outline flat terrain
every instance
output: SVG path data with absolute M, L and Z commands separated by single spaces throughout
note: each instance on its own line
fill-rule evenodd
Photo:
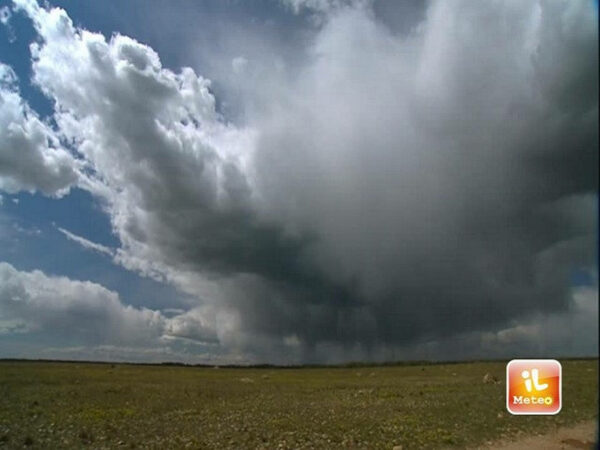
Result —
M 596 440 L 598 429 L 598 425 L 597 420 L 590 420 L 573 426 L 563 427 L 551 431 L 544 434 L 538 434 L 531 436 L 526 436 L 516 440 L 488 442 L 478 448 L 484 450 L 519 450 L 523 449 L 532 450 L 556 450 L 579 449 L 596 449 Z
M 528 435 L 551 434 L 560 428 L 597 420 L 598 402 L 598 360 L 563 361 L 563 410 L 556 416 L 511 416 L 505 409 L 505 363 L 497 362 L 429 365 L 410 365 L 375 367 L 278 369 L 214 368 L 34 362 L 0 362 L 0 448 L 237 448 L 391 448 L 402 445 L 403 450 L 411 448 L 478 447 L 492 443 L 526 439 Z M 486 384 L 482 380 L 487 372 L 502 382 Z

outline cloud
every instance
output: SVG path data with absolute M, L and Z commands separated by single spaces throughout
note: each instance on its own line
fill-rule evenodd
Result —
M 507 356 L 528 358 L 534 355 L 538 357 L 589 356 L 598 354 L 598 322 L 598 286 L 571 288 L 567 311 L 535 315 L 514 320 L 510 326 L 494 332 L 464 334 L 447 341 L 428 342 L 417 349 L 410 349 L 408 357 L 417 358 L 419 354 L 443 360 L 450 350 L 454 355 L 459 347 L 464 357 L 492 358 L 497 357 L 503 358 Z
M 363 0 L 281 0 L 281 3 L 292 10 L 296 14 L 306 11 L 310 11 L 314 13 L 331 13 L 342 8 L 352 6 L 354 7 L 366 5 L 370 2 Z
M 114 260 L 128 268 L 171 283 L 197 298 L 200 306 L 170 322 L 170 335 L 209 341 L 205 329 L 225 347 L 258 359 L 324 359 L 389 354 L 429 342 L 451 342 L 448 354 L 461 352 L 457 336 L 470 335 L 481 348 L 481 339 L 536 315 L 562 314 L 570 305 L 570 271 L 594 266 L 598 147 L 598 72 L 597 23 L 590 2 L 502 3 L 430 2 L 422 21 L 398 34 L 380 20 L 367 3 L 292 2 L 293 7 L 326 5 L 293 74 L 283 70 L 266 83 L 251 74 L 260 61 L 228 63 L 250 105 L 244 125 L 234 125 L 218 112 L 210 82 L 188 67 L 176 72 L 163 67 L 158 54 L 149 47 L 121 34 L 106 37 L 74 26 L 64 10 L 40 8 L 33 0 L 15 2 L 30 15 L 40 39 L 32 45 L 34 83 L 56 104 L 54 117 L 60 137 L 77 151 L 86 168 L 78 183 L 101 199 L 121 244 Z
M 242 57 L 235 57 L 232 61 L 232 63 L 231 63 L 234 74 L 239 75 L 243 74 L 248 64 L 248 60 L 246 58 Z
M 117 293 L 111 291 L 96 283 L 72 280 L 68 278 L 49 276 L 40 271 L 25 272 L 17 270 L 9 264 L 0 261 L 0 334 L 5 336 L 19 334 L 31 334 L 44 337 L 43 342 L 39 342 L 36 351 L 53 343 L 71 346 L 78 345 L 92 349 L 98 346 L 118 346 L 142 349 L 168 347 L 165 342 L 183 338 L 199 343 L 216 343 L 217 339 L 215 332 L 204 326 L 200 317 L 195 317 L 193 312 L 167 318 L 159 311 L 146 308 L 136 308 L 122 303 Z M 195 320 L 193 333 L 187 326 L 189 320 Z
M 77 181 L 77 164 L 69 152 L 62 148 L 58 139 L 51 127 L 39 119 L 38 115 L 21 99 L 17 87 L 17 78 L 13 70 L 7 65 L 0 63 L 0 189 L 11 194 L 23 190 L 33 192 L 38 190 L 47 195 L 60 197 L 68 192 L 70 186 Z
M 212 324 L 215 323 L 215 319 L 209 320 L 212 312 L 205 309 L 207 308 L 198 307 L 185 312 L 181 313 L 170 319 L 166 330 L 169 337 L 180 338 L 207 343 L 212 343 L 217 344 L 219 340 Z
M 74 281 L 64 277 L 49 277 L 40 271 L 20 272 L 7 263 L 0 263 L 0 299 L 3 333 L 11 333 L 17 331 L 32 333 L 46 333 L 53 335 L 64 333 L 63 337 L 73 342 L 94 343 L 143 343 L 150 339 L 159 337 L 164 326 L 164 319 L 159 313 L 145 309 L 138 309 L 123 305 L 116 293 L 108 290 L 97 284 L 89 282 Z
M 485 343 L 491 347 L 495 344 L 495 352 L 498 353 L 500 349 L 507 346 L 518 351 L 518 355 L 524 356 L 533 354 L 550 356 L 554 354 L 565 355 L 598 355 L 598 324 L 596 319 L 598 315 L 598 286 L 573 288 L 572 293 L 572 299 L 566 312 L 540 317 L 533 317 L 524 323 L 500 331 L 491 336 L 485 336 Z
M 79 244 L 86 249 L 96 251 L 110 256 L 114 256 L 114 250 L 108 247 L 91 241 L 68 231 L 60 227 L 56 228 L 62 233 L 69 239 Z
M 7 5 L 5 6 L 0 8 L 0 23 L 6 26 L 8 23 L 11 17 L 11 12 Z
M 10 9 L 8 6 L 0 7 L 0 22 L 4 27 L 7 33 L 8 41 L 12 43 L 16 40 L 16 36 L 13 28 L 10 23 L 10 21 L 12 14 Z
M 595 224 L 596 173 L 598 137 L 597 128 L 597 26 L 588 4 L 481 4 L 432 2 L 422 23 L 409 36 L 396 36 L 362 8 L 341 9 L 330 16 L 312 46 L 312 61 L 288 87 L 288 94 L 271 98 L 272 114 L 257 120 L 260 131 L 255 160 L 257 186 L 269 215 L 275 216 L 290 229 L 310 230 L 319 239 L 303 254 L 335 283 L 351 287 L 354 302 L 333 306 L 331 299 L 309 303 L 305 298 L 328 298 L 318 291 L 289 302 L 290 319 L 282 321 L 280 312 L 266 299 L 254 314 L 243 306 L 242 316 L 260 315 L 254 329 L 268 329 L 271 322 L 297 329 L 303 343 L 344 342 L 349 350 L 357 346 L 374 352 L 389 344 L 451 338 L 468 330 L 486 332 L 534 311 L 559 311 L 567 306 L 570 269 L 595 266 L 595 225 L 579 228 L 575 223 Z M 569 70 L 555 61 L 569 59 Z

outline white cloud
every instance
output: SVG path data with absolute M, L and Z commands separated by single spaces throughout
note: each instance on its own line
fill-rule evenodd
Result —
M 0 8 L 0 23 L 1 23 L 6 26 L 6 24 L 7 26 L 11 16 L 11 12 L 8 6 L 5 6 Z
M 29 348 L 26 353 L 19 349 L 14 349 L 12 355 L 17 358 L 63 359 L 74 360 L 116 362 L 114 361 L 151 363 L 176 362 L 190 364 L 207 364 L 211 365 L 230 364 L 248 364 L 253 362 L 239 354 L 230 354 L 222 355 L 214 352 L 214 347 L 210 347 L 208 351 L 196 348 L 190 349 L 175 349 L 168 342 L 151 348 L 144 348 L 114 345 L 51 347 L 40 349 Z
M 329 14 L 343 7 L 350 7 L 365 6 L 372 2 L 368 0 L 281 0 L 282 4 L 283 4 L 297 14 L 306 10 L 317 13 L 324 13 Z
M 75 342 L 92 343 L 109 343 L 120 344 L 133 343 L 142 344 L 147 341 L 161 336 L 164 325 L 164 319 L 158 312 L 145 309 L 138 309 L 121 304 L 117 294 L 95 283 L 71 280 L 64 277 L 50 277 L 39 271 L 27 272 L 20 272 L 7 263 L 0 263 L 0 315 L 4 324 L 9 323 L 8 328 L 5 324 L 1 330 L 5 333 L 12 332 L 17 323 L 23 332 L 37 332 L 71 339 Z
M 181 313 L 170 320 L 166 329 L 168 335 L 175 338 L 179 338 L 208 343 L 218 343 L 219 341 L 214 326 L 216 319 L 213 311 L 205 307 L 198 307 L 184 313 Z
M 38 228 L 34 226 L 22 226 L 18 223 L 16 222 L 14 223 L 13 224 L 13 229 L 18 233 L 23 234 L 29 236 L 38 236 L 42 234 L 42 231 Z
M 58 227 L 57 229 L 62 233 L 69 239 L 79 244 L 83 247 L 101 253 L 106 254 L 110 256 L 114 256 L 114 250 L 108 247 L 91 241 L 75 234 L 65 229 Z
M 160 311 L 133 307 L 122 303 L 118 294 L 92 282 L 72 280 L 68 278 L 49 276 L 40 271 L 27 272 L 18 270 L 9 264 L 0 261 L 0 335 L 35 333 L 44 337 L 44 341 L 38 343 L 38 350 L 58 342 L 68 341 L 70 345 L 80 345 L 91 348 L 101 345 L 111 345 L 143 349 L 165 347 L 165 342 L 181 339 L 202 343 L 214 344 L 218 341 L 214 325 L 199 308 L 167 318 Z
M 35 81 L 47 95 L 56 100 L 57 110 L 55 118 L 66 139 L 74 145 L 85 159 L 92 174 L 81 182 L 82 186 L 104 198 L 115 229 L 123 245 L 117 258 L 122 261 L 143 261 L 157 268 L 165 265 L 165 256 L 160 247 L 187 244 L 170 240 L 177 237 L 177 228 L 190 226 L 202 216 L 207 218 L 207 227 L 213 219 L 218 221 L 244 207 L 250 194 L 249 179 L 243 174 L 252 143 L 251 133 L 237 129 L 222 122 L 215 110 L 215 100 L 209 89 L 210 83 L 186 67 L 178 74 L 162 67 L 158 56 L 152 49 L 125 36 L 115 35 L 108 43 L 101 35 L 75 29 L 65 12 L 59 9 L 43 10 L 33 2 L 21 2 L 31 15 L 44 42 L 33 45 Z
M 0 23 L 5 27 L 8 37 L 9 42 L 13 43 L 16 39 L 15 31 L 14 30 L 10 23 L 10 21 L 12 14 L 10 9 L 8 6 L 0 7 Z
M 39 119 L 38 115 L 21 99 L 16 85 L 17 79 L 13 70 L 8 66 L 0 63 L 0 190 L 13 193 L 23 190 L 32 192 L 38 190 L 47 195 L 61 196 L 68 192 L 70 186 L 77 181 L 77 164 L 71 155 L 63 148 L 51 127 Z

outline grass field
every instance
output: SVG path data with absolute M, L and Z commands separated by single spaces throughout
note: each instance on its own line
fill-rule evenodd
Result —
M 162 448 L 392 448 L 398 445 L 409 448 L 465 447 L 492 440 L 542 432 L 597 417 L 598 360 L 563 361 L 563 410 L 556 416 L 512 416 L 505 411 L 505 362 L 374 367 L 278 369 L 214 368 L 30 362 L 0 362 L 0 448 L 21 448 Z M 501 384 L 483 384 L 482 377 L 488 372 L 502 380 Z

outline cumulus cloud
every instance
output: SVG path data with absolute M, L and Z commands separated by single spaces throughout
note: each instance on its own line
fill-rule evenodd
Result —
M 47 195 L 63 196 L 77 180 L 77 164 L 69 152 L 62 148 L 58 139 L 51 127 L 40 119 L 37 114 L 21 99 L 17 86 L 17 78 L 13 70 L 7 65 L 0 63 L 0 190 L 13 193 L 23 190 L 32 192 L 38 190 Z
M 8 263 L 0 263 L 0 301 L 3 333 L 19 331 L 25 333 L 48 333 L 52 335 L 65 333 L 64 337 L 85 343 L 142 343 L 159 336 L 164 326 L 164 319 L 158 312 L 126 306 L 121 303 L 117 294 L 91 282 L 74 281 L 64 277 L 49 277 L 40 271 L 20 272 Z
M 166 329 L 167 335 L 174 338 L 180 338 L 207 343 L 218 343 L 219 339 L 213 326 L 215 322 L 215 318 L 211 317 L 214 313 L 202 307 L 198 307 L 177 315 L 170 319 Z
M 82 184 L 107 201 L 112 219 L 126 252 L 142 255 L 145 260 L 164 261 L 162 247 L 166 250 L 188 245 L 187 238 L 179 239 L 189 232 L 198 233 L 198 244 L 215 253 L 214 265 L 222 263 L 217 253 L 228 250 L 208 241 L 229 240 L 205 233 L 205 228 L 231 236 L 237 233 L 233 226 L 252 233 L 245 209 L 251 192 L 245 170 L 248 153 L 241 152 L 252 146 L 252 134 L 223 123 L 215 110 L 215 100 L 209 89 L 210 83 L 187 68 L 177 74 L 162 67 L 158 56 L 152 49 L 124 36 L 116 35 L 108 42 L 100 35 L 75 29 L 63 10 L 55 9 L 47 11 L 32 3 L 24 3 L 44 41 L 33 45 L 34 63 L 34 80 L 57 104 L 56 121 L 65 137 L 84 157 L 92 173 Z M 78 70 L 68 70 L 70 64 L 79 64 Z M 238 245 L 253 245 L 250 241 Z
M 93 349 L 99 346 L 119 346 L 142 349 L 162 348 L 168 350 L 166 342 L 183 338 L 199 343 L 216 343 L 217 338 L 214 332 L 193 316 L 193 312 L 168 318 L 159 311 L 145 308 L 136 308 L 122 303 L 117 293 L 111 291 L 96 283 L 73 280 L 65 277 L 49 276 L 40 271 L 25 272 L 17 270 L 9 264 L 0 261 L 0 334 L 35 334 L 58 344 L 78 345 Z M 190 327 L 193 320 L 193 332 Z
M 230 62 L 249 101 L 263 106 L 250 110 L 244 126 L 234 126 L 217 112 L 210 82 L 188 67 L 177 72 L 164 68 L 156 51 L 119 33 L 110 38 L 75 27 L 64 10 L 40 8 L 34 1 L 17 0 L 32 20 L 41 40 L 32 44 L 33 80 L 56 105 L 54 117 L 61 139 L 77 150 L 86 167 L 79 184 L 101 198 L 121 243 L 114 260 L 143 274 L 168 281 L 199 299 L 199 306 L 169 323 L 171 335 L 208 340 L 205 329 L 223 345 L 262 358 L 328 359 L 326 348 L 338 355 L 370 355 L 452 338 L 469 333 L 496 333 L 537 314 L 560 314 L 570 308 L 570 271 L 594 266 L 598 146 L 598 29 L 590 2 L 430 2 L 421 21 L 405 33 L 398 33 L 380 20 L 368 2 L 288 2 L 296 11 L 305 6 L 319 9 L 324 17 L 313 29 L 298 72 L 278 76 L 270 86 L 246 74 L 249 62 Z

